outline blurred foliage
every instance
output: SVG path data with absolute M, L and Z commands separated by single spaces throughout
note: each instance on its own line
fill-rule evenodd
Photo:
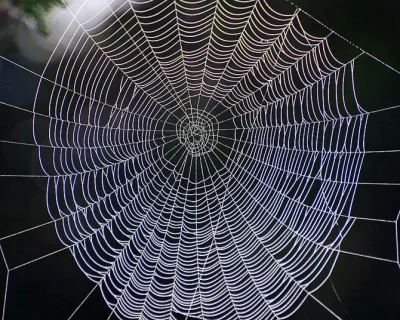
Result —
M 34 20 L 36 24 L 37 28 L 42 34 L 47 35 L 49 32 L 46 20 L 46 16 L 51 9 L 57 6 L 63 6 L 63 0 L 0 0 L 0 4 L 6 2 L 10 5 L 14 7 L 19 11 L 21 15 L 29 19 L 29 18 Z

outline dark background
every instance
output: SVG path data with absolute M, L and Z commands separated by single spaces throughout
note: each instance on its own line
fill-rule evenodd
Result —
M 69 251 L 65 250 L 27 266 L 11 271 L 9 278 L 5 319 L 67 319 L 96 285 L 83 276 Z M 363 320 L 400 320 L 400 270 L 397 264 L 341 254 L 330 278 L 315 294 L 318 299 L 344 319 Z M 320 0 L 295 0 L 295 4 L 356 45 L 395 69 L 400 70 L 400 1 Z M 0 237 L 49 221 L 45 200 L 46 179 L 36 178 L 0 178 Z M 400 75 L 365 55 L 356 64 L 357 71 L 356 76 L 357 92 L 360 103 L 368 112 L 400 104 Z M 396 259 L 394 224 L 357 221 L 342 245 L 341 249 L 389 259 Z M 14 238 L 0 240 L 10 268 L 35 258 L 63 248 L 52 224 Z M 400 206 L 400 186 L 360 184 L 357 189 L 352 211 L 353 216 L 395 220 Z M 371 114 L 367 127 L 366 150 L 387 150 L 400 149 L 400 109 Z M 372 153 L 366 155 L 359 181 L 366 183 L 400 183 L 400 158 L 397 153 Z M 18 105 L 27 104 L 34 98 L 38 77 L 2 62 L 0 72 L 0 101 L 4 101 L 5 87 L 14 92 L 13 99 L 19 99 Z M 0 173 L 5 174 L 39 173 L 36 147 L 1 144 Z M 0 139 L 32 143 L 32 115 L 0 104 Z M 72 319 L 106 319 L 111 314 L 98 288 L 93 293 Z M 310 297 L 292 318 L 302 320 L 335 319 L 319 304 Z M 42 67 L 23 60 L 11 47 L 1 53 L 32 70 L 40 71 Z M 4 264 L 0 258 L 0 292 L 4 292 L 7 274 Z

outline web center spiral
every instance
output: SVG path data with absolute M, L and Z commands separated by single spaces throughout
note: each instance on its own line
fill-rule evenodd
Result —
M 213 150 L 218 137 L 218 123 L 215 117 L 207 112 L 196 110 L 186 116 L 177 123 L 176 129 L 179 140 L 186 148 L 187 152 L 193 156 L 197 157 Z

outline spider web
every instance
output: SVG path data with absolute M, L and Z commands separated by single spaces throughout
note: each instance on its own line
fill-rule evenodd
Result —
M 372 112 L 365 111 L 357 100 L 354 79 L 356 61 L 367 53 L 352 45 L 321 24 L 316 35 L 309 34 L 305 26 L 316 22 L 301 10 L 290 6 L 281 11 L 274 1 L 208 1 L 104 1 L 103 19 L 84 19 L 81 15 L 90 1 L 84 1 L 78 11 L 65 5 L 73 17 L 59 43 L 48 63 L 58 65 L 55 73 L 33 74 L 40 78 L 32 111 L 34 144 L 38 149 L 42 178 L 47 179 L 47 205 L 52 221 L 3 237 L 2 241 L 50 224 L 54 224 L 63 248 L 17 265 L 7 265 L 7 255 L 2 252 L 7 268 L 7 281 L 11 271 L 68 249 L 81 269 L 96 285 L 70 317 L 76 312 L 98 286 L 112 314 L 121 319 L 170 319 L 181 315 L 197 318 L 280 319 L 292 316 L 308 298 L 314 300 L 336 318 L 342 317 L 314 294 L 330 276 L 340 253 L 398 264 L 398 221 L 351 216 L 351 210 L 364 158 L 367 121 Z M 393 257 L 389 258 L 341 250 L 341 243 L 357 220 L 390 225 L 395 235 Z M 345 61 L 336 57 L 333 49 L 337 42 L 354 50 L 353 56 Z M 2 141 L 6 143 L 25 144 L 17 141 Z M 2 102 L 11 109 L 18 106 Z M 57 51 L 62 53 L 61 59 L 56 58 Z

